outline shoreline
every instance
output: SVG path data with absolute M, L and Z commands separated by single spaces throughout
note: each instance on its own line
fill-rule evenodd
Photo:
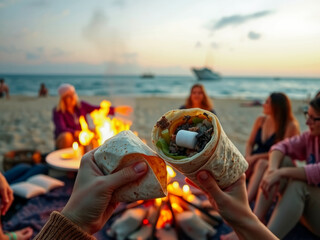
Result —
M 12 95 L 9 100 L 5 99 L 0 99 L 0 163 L 2 160 L 3 154 L 11 150 L 30 149 L 36 149 L 43 153 L 47 153 L 54 150 L 53 132 L 54 128 L 52 120 L 52 110 L 58 101 L 58 96 L 49 96 L 44 98 L 32 97 L 20 95 Z M 98 96 L 79 96 L 80 99 L 88 102 L 94 105 L 99 105 L 102 100 L 110 100 L 113 106 L 128 105 L 133 108 L 133 112 L 130 116 L 125 118 L 132 121 L 131 130 L 138 132 L 138 136 L 146 141 L 147 145 L 153 148 L 151 141 L 151 131 L 153 126 L 160 117 L 169 110 L 176 109 L 184 104 L 185 98 L 179 97 L 174 98 L 162 97 L 122 97 L 116 96 L 112 97 Z M 256 117 L 262 114 L 262 106 L 256 106 L 244 107 L 243 104 L 251 101 L 240 99 L 226 99 L 212 98 L 216 112 L 223 128 L 227 135 L 242 154 L 245 150 L 245 145 L 250 133 Z M 300 124 L 301 132 L 307 130 L 302 110 L 302 107 L 308 104 L 303 100 L 292 100 L 292 107 L 294 115 Z M 121 117 L 120 115 L 115 117 Z

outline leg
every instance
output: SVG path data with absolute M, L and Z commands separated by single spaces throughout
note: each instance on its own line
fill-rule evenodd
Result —
M 59 149 L 72 147 L 73 141 L 74 143 L 74 139 L 73 135 L 69 132 L 66 132 L 62 133 L 57 137 L 56 142 L 56 148 Z
M 254 168 L 253 173 L 249 181 L 248 188 L 248 201 L 250 202 L 254 200 L 257 194 L 261 180 L 264 174 L 264 173 L 268 166 L 268 163 L 267 159 L 259 159 L 254 166 Z
M 306 201 L 304 210 L 302 218 L 300 220 L 301 223 L 305 226 L 313 233 L 319 237 L 320 237 L 320 223 L 319 219 L 320 213 L 320 188 L 316 186 L 307 185 L 307 190 L 309 194 L 307 197 L 307 201 Z
M 253 211 L 256 216 L 261 220 L 259 221 L 265 222 L 265 217 L 273 202 L 276 193 L 278 192 L 275 192 L 276 188 L 274 186 L 270 192 L 268 200 L 265 196 L 264 196 L 260 187 L 257 194 L 255 206 Z M 294 166 L 290 158 L 289 157 L 285 157 L 282 162 L 280 166 L 281 167 L 292 167 Z M 282 192 L 285 187 L 287 183 L 287 179 L 282 179 L 280 182 L 279 188 L 279 192 Z
M 281 239 L 286 236 L 289 231 L 297 224 L 301 217 L 302 217 L 307 197 L 309 194 L 307 188 L 307 183 L 300 181 L 294 180 L 290 181 L 282 197 L 279 201 L 274 210 L 267 226 L 275 235 Z
M 8 183 L 11 184 L 13 183 L 27 172 L 31 167 L 31 165 L 29 164 L 22 163 L 15 166 L 9 170 L 7 171 L 3 174 L 5 177 Z

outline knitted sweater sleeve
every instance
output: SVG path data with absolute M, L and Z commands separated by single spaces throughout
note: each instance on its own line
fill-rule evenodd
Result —
M 55 211 L 53 212 L 52 212 L 49 219 L 40 232 L 34 239 L 35 240 L 56 240 L 60 239 L 77 240 L 94 240 L 95 238 L 89 234 L 83 231 L 82 229 L 66 218 L 63 215 L 56 211 Z

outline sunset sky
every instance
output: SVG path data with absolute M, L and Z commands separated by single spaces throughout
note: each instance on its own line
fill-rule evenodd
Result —
M 225 76 L 285 76 L 320 77 L 320 0 L 245 0 L 241 1 L 223 0 L 89 0 L 0 0 L 0 73 L 72 74 L 100 74 L 139 75 L 144 72 L 152 72 L 159 75 L 191 75 L 190 67 L 210 66 Z

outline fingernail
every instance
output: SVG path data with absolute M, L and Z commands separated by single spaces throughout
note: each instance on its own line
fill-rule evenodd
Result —
M 199 177 L 203 180 L 207 180 L 208 178 L 208 174 L 204 171 L 203 171 L 199 173 Z
M 145 162 L 141 162 L 139 163 L 134 166 L 134 170 L 136 173 L 140 173 L 145 171 L 147 167 Z

